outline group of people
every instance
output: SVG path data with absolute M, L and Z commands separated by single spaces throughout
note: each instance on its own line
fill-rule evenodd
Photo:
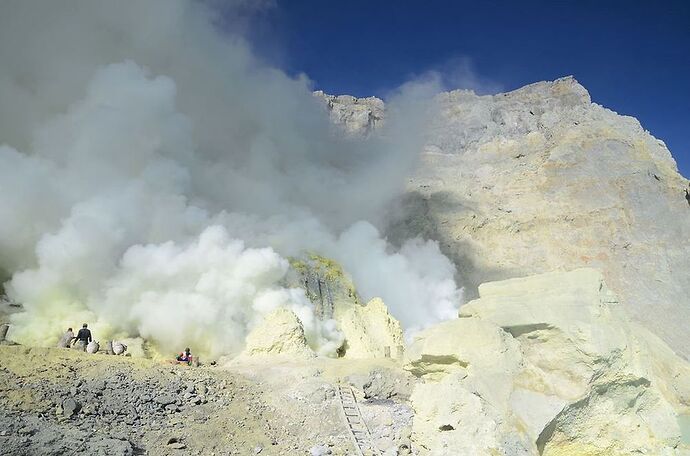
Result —
M 91 353 L 95 353 L 99 351 L 100 345 L 94 341 L 91 332 L 88 328 L 87 323 L 84 323 L 75 337 L 72 328 L 68 328 L 58 343 L 58 348 L 73 348 Z M 107 347 L 107 353 L 117 355 L 122 355 L 127 350 L 127 346 L 123 343 L 118 341 L 109 341 Z
M 88 326 L 85 322 L 75 337 L 72 328 L 69 327 L 58 343 L 58 348 L 74 348 L 83 351 L 87 351 L 87 347 L 94 342 Z M 186 348 L 184 352 L 179 353 L 175 358 L 174 363 L 192 365 L 194 361 L 190 348 Z M 123 354 L 128 347 L 121 342 L 111 341 L 107 352 L 118 355 Z
M 68 328 L 66 332 L 62 337 L 58 343 L 58 348 L 68 348 L 73 347 L 85 352 L 89 343 L 93 341 L 92 336 L 87 324 L 85 322 L 75 337 L 72 328 Z

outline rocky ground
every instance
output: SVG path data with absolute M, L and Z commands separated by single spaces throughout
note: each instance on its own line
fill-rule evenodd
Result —
M 70 350 L 16 346 L 0 346 L 0 446 L 5 455 L 53 455 L 76 454 L 101 455 L 251 455 L 258 454 L 293 455 L 356 454 L 336 396 L 335 383 L 346 376 L 366 392 L 368 399 L 362 402 L 362 414 L 371 424 L 372 436 L 387 454 L 408 454 L 411 410 L 396 399 L 398 389 L 405 390 L 404 382 L 387 383 L 383 376 L 369 375 L 369 366 L 350 362 L 346 370 L 334 360 L 315 361 L 303 365 L 257 362 L 253 364 L 223 368 L 212 366 L 196 368 L 163 364 L 147 360 L 97 354 L 91 355 Z

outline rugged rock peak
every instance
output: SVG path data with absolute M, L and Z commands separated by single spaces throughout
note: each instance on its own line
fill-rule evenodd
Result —
M 463 89 L 438 95 L 439 111 L 428 130 L 420 167 L 408 181 L 407 192 L 402 202 L 402 217 L 392 222 L 386 234 L 393 241 L 418 235 L 437 240 L 459 269 L 458 279 L 471 299 L 476 296 L 479 283 L 531 274 L 588 267 L 598 267 L 628 313 L 671 345 L 677 352 L 690 357 L 690 333 L 686 330 L 690 315 L 690 213 L 687 196 L 689 181 L 678 173 L 676 164 L 665 144 L 646 131 L 636 119 L 618 114 L 592 102 L 586 90 L 572 76 L 549 82 L 540 82 L 503 94 L 480 96 Z M 347 122 L 364 106 L 350 97 L 338 97 L 338 108 L 330 111 L 333 120 L 351 132 L 369 133 L 373 124 Z
M 504 99 L 529 105 L 541 106 L 545 104 L 565 106 L 587 106 L 592 102 L 587 90 L 572 76 L 567 76 L 551 81 L 543 81 L 534 83 L 509 92 L 492 95 L 478 96 L 473 90 L 460 89 L 442 93 L 437 96 L 441 102 L 461 102 L 478 98 L 498 102 Z
M 404 352 L 403 332 L 400 322 L 391 315 L 381 298 L 374 298 L 365 304 L 362 303 L 349 277 L 336 261 L 314 254 L 292 259 L 290 270 L 286 278 L 286 285 L 296 288 L 301 287 L 314 306 L 318 322 L 314 329 L 338 334 L 340 338 L 331 339 L 336 356 L 350 359 L 401 358 Z M 314 353 L 307 344 L 319 335 L 306 333 L 304 327 L 294 312 L 286 308 L 280 308 L 267 315 L 247 336 L 245 349 L 238 360 L 242 361 L 250 357 L 270 355 L 283 355 L 295 357 L 313 357 Z
M 322 91 L 315 91 L 314 96 L 324 101 L 329 111 L 331 120 L 335 124 L 341 126 L 348 134 L 357 135 L 367 135 L 375 129 L 383 120 L 385 107 L 383 100 L 375 97 L 359 98 L 347 95 L 340 95 L 336 96 L 326 94 Z
M 511 92 L 495 95 L 493 97 L 512 97 L 527 102 L 543 102 L 547 100 L 552 100 L 558 102 L 563 106 L 575 106 L 580 105 L 587 106 L 592 102 L 589 93 L 586 88 L 579 83 L 571 74 L 553 81 L 543 81 L 534 83 L 515 90 Z
M 316 316 L 323 320 L 331 319 L 342 310 L 361 305 L 360 298 L 351 280 L 338 263 L 328 258 L 313 253 L 302 258 L 292 258 L 290 262 L 291 267 L 287 279 L 287 285 L 294 287 L 301 287 L 314 305 Z

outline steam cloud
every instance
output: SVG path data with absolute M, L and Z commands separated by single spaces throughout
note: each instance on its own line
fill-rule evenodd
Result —
M 6 1 L 0 7 L 0 167 L 0 272 L 12 278 L 4 285 L 9 297 L 25 306 L 23 312 L 13 316 L 12 337 L 23 343 L 52 344 L 67 326 L 89 320 L 99 337 L 145 337 L 168 352 L 187 344 L 208 355 L 234 354 L 241 350 L 246 333 L 265 313 L 279 306 L 292 307 L 303 322 L 311 344 L 324 354 L 336 350 L 339 336 L 331 323 L 316 320 L 304 291 L 281 286 L 288 267 L 286 257 L 312 250 L 337 259 L 349 272 L 364 299 L 380 295 L 406 328 L 416 328 L 455 314 L 461 295 L 453 279 L 454 267 L 434 242 L 411 239 L 396 252 L 382 237 L 378 229 L 388 204 L 399 192 L 421 149 L 420 134 L 433 86 L 408 84 L 389 100 L 388 122 L 379 134 L 366 140 L 346 139 L 333 134 L 323 107 L 313 98 L 307 78 L 292 78 L 256 59 L 241 38 L 218 29 L 213 11 L 197 2 L 183 0 L 38 2 Z

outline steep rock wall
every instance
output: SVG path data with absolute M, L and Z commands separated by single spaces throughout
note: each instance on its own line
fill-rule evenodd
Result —
M 690 333 L 686 330 L 690 315 L 690 206 L 685 196 L 689 181 L 678 173 L 676 164 L 664 143 L 645 131 L 635 118 L 620 115 L 592 102 L 587 90 L 569 76 L 552 82 L 539 82 L 508 93 L 480 97 L 469 91 L 460 90 L 439 94 L 439 111 L 427 134 L 427 141 L 417 173 L 410 178 L 400 212 L 387 231 L 392 240 L 419 234 L 440 241 L 443 251 L 455 262 L 469 298 L 476 297 L 479 283 L 524 275 L 583 267 L 598 267 L 628 313 L 667 342 L 687 359 L 690 355 Z M 347 122 L 343 101 L 336 112 L 330 112 L 336 123 Z

